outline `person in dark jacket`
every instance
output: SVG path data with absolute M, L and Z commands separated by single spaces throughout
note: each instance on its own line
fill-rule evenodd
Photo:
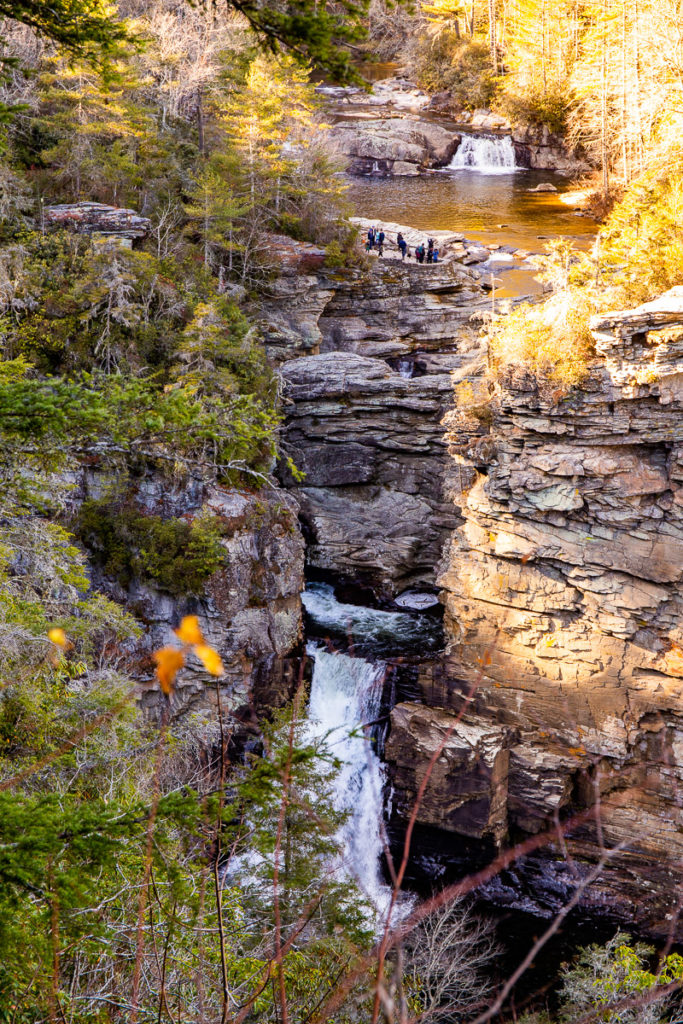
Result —
M 400 251 L 402 261 L 404 261 L 406 257 L 407 249 L 407 244 L 400 231 L 397 236 L 397 245 Z

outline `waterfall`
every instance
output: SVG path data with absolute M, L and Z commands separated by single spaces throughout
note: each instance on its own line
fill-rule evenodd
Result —
M 310 640 L 306 650 L 314 661 L 309 707 L 310 738 L 326 736 L 331 750 L 343 763 L 335 784 L 335 807 L 348 815 L 339 837 L 343 848 L 343 863 L 338 867 L 352 876 L 374 910 L 376 927 L 382 927 L 389 908 L 391 889 L 383 881 L 381 867 L 383 856 L 383 796 L 385 769 L 371 741 L 371 734 L 377 736 L 379 729 L 363 729 L 358 726 L 376 721 L 380 714 L 387 666 L 383 658 L 396 656 L 399 650 L 427 652 L 442 649 L 443 639 L 440 622 L 432 616 L 388 611 L 337 601 L 333 587 L 326 583 L 310 582 L 301 597 L 307 613 L 309 636 L 335 637 L 346 653 L 329 650 L 320 641 Z M 403 894 L 394 912 L 398 918 L 409 909 L 410 900 Z M 417 592 L 411 592 L 407 600 L 428 599 Z
M 340 836 L 344 850 L 344 864 L 381 920 L 388 909 L 390 890 L 381 877 L 380 866 L 383 849 L 382 837 L 384 769 L 371 744 L 370 730 L 358 729 L 359 725 L 375 721 L 379 715 L 386 665 L 382 662 L 372 663 L 364 659 L 326 651 L 311 642 L 306 649 L 314 661 L 309 707 L 310 732 L 315 736 L 325 736 L 332 752 L 342 761 L 342 767 L 336 781 L 335 808 L 348 814 Z
M 510 136 L 498 137 L 479 136 L 463 134 L 461 142 L 447 169 L 452 170 L 469 170 L 487 174 L 507 173 L 517 169 L 514 145 Z

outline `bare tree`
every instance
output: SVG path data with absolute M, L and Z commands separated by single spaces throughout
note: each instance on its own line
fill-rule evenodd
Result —
M 475 916 L 462 900 L 456 900 L 435 910 L 419 924 L 406 940 L 404 968 L 422 1009 L 421 1020 L 440 1021 L 452 1020 L 454 1015 L 473 1011 L 484 1004 L 492 988 L 486 971 L 499 954 L 491 923 Z

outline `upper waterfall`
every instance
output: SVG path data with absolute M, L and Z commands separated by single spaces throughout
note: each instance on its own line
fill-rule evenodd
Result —
M 447 168 L 452 170 L 463 169 L 475 171 L 486 174 L 507 173 L 518 169 L 516 162 L 516 156 L 512 138 L 508 136 L 494 137 L 463 134 L 461 143 Z

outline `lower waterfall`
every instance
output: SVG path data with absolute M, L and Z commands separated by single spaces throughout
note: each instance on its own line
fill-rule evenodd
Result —
M 471 170 L 486 174 L 507 173 L 517 169 L 516 158 L 513 142 L 511 136 L 497 137 L 479 136 L 463 134 L 461 143 L 448 166 L 447 170 Z
M 306 649 L 314 661 L 309 707 L 310 730 L 314 735 L 326 737 L 331 752 L 343 762 L 336 784 L 335 808 L 348 814 L 341 836 L 344 849 L 344 868 L 351 874 L 381 922 L 388 910 L 390 890 L 381 877 L 384 769 L 373 747 L 369 729 L 358 728 L 364 723 L 374 722 L 379 714 L 386 667 L 383 662 L 370 663 L 364 659 L 326 651 L 311 642 Z
M 326 738 L 329 749 L 343 763 L 335 787 L 335 808 L 348 814 L 340 836 L 343 852 L 340 870 L 353 877 L 374 912 L 376 928 L 383 925 L 390 906 L 391 890 L 382 877 L 385 768 L 372 740 L 382 736 L 381 726 L 362 728 L 376 722 L 382 711 L 388 660 L 403 652 L 418 651 L 425 655 L 441 648 L 443 639 L 440 619 L 423 612 L 390 611 L 338 601 L 333 587 L 327 583 L 309 582 L 302 598 L 306 612 L 308 636 L 307 652 L 314 662 L 308 713 L 310 737 Z M 410 898 L 402 895 L 394 913 L 400 917 L 410 907 Z M 433 596 L 410 592 L 405 598 L 409 602 L 434 601 Z

